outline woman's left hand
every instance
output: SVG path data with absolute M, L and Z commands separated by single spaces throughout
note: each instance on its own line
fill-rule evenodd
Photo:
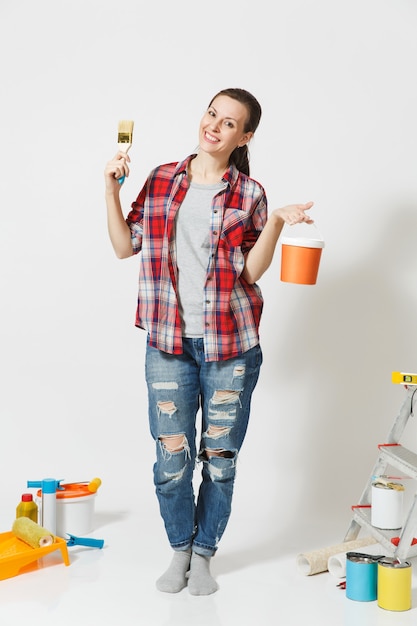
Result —
M 309 215 L 304 212 L 308 210 L 313 206 L 314 202 L 309 202 L 305 204 L 298 204 L 288 205 L 284 207 L 274 210 L 273 212 L 276 216 L 281 218 L 286 224 L 292 225 L 303 222 L 310 224 L 314 222 Z

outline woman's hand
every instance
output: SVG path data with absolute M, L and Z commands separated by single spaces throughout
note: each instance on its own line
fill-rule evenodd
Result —
M 271 213 L 280 218 L 287 224 L 292 225 L 303 222 L 305 223 L 312 224 L 314 221 L 309 215 L 304 212 L 308 210 L 313 206 L 314 202 L 309 202 L 305 204 L 298 204 L 288 205 L 284 207 L 276 209 Z
M 121 186 L 118 179 L 124 176 L 129 176 L 129 165 L 130 159 L 127 153 L 120 151 L 106 165 L 104 173 L 105 178 L 106 190 L 108 192 L 118 191 Z

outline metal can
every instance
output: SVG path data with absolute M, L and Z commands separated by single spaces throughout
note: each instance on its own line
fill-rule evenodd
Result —
M 384 609 L 392 611 L 404 611 L 411 609 L 412 599 L 412 570 L 411 563 L 407 561 L 400 561 L 394 558 L 384 558 L 378 562 L 377 587 L 377 602 L 378 606 Z
M 371 512 L 371 524 L 377 528 L 386 529 L 398 529 L 402 527 L 403 521 L 403 507 L 404 489 L 403 485 L 396 483 L 383 484 L 379 483 L 373 483 L 371 494 L 372 501 Z
M 365 602 L 369 601 L 373 601 L 377 599 L 377 561 L 370 555 L 348 552 L 346 555 L 346 597 L 352 600 Z

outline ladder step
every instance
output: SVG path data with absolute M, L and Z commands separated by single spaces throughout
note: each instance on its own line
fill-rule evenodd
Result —
M 400 444 L 393 445 L 380 445 L 379 448 L 381 456 L 389 463 L 393 466 L 396 467 L 412 478 L 417 479 L 417 454 L 404 447 Z
M 391 530 L 383 530 L 376 527 L 371 524 L 370 512 L 370 508 L 355 508 L 353 511 L 353 519 L 375 539 L 385 550 L 385 556 L 395 556 L 397 551 L 397 547 L 391 540 L 392 538 L 400 536 L 401 529 Z M 409 558 L 417 556 L 417 544 L 415 544 L 410 546 L 406 551 L 406 557 Z

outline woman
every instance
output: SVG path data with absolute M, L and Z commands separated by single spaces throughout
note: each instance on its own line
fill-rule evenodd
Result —
M 248 145 L 261 119 L 261 107 L 253 95 L 242 89 L 233 88 L 220 91 L 211 101 L 200 122 L 198 151 L 181 162 L 162 165 L 152 171 L 125 220 L 119 199 L 120 177 L 129 175 L 130 156 L 120 152 L 106 165 L 105 176 L 109 235 L 117 257 L 124 258 L 141 251 L 139 290 L 136 325 L 148 332 L 145 367 L 148 390 L 150 431 L 156 444 L 154 481 L 167 536 L 174 553 L 169 568 L 157 581 L 157 589 L 174 594 L 187 586 L 192 595 L 208 595 L 217 590 L 217 584 L 210 572 L 210 559 L 215 553 L 229 519 L 237 459 L 247 430 L 252 394 L 258 379 L 262 358 L 258 332 L 263 304 L 262 294 L 256 282 L 269 267 L 284 223 L 313 222 L 306 212 L 314 203 L 296 204 L 273 210 L 267 217 L 267 200 L 263 187 L 249 176 Z M 193 471 L 197 460 L 202 463 L 202 479 L 196 501 L 193 490 Z M 196 447 L 196 414 L 201 412 L 201 440 Z

